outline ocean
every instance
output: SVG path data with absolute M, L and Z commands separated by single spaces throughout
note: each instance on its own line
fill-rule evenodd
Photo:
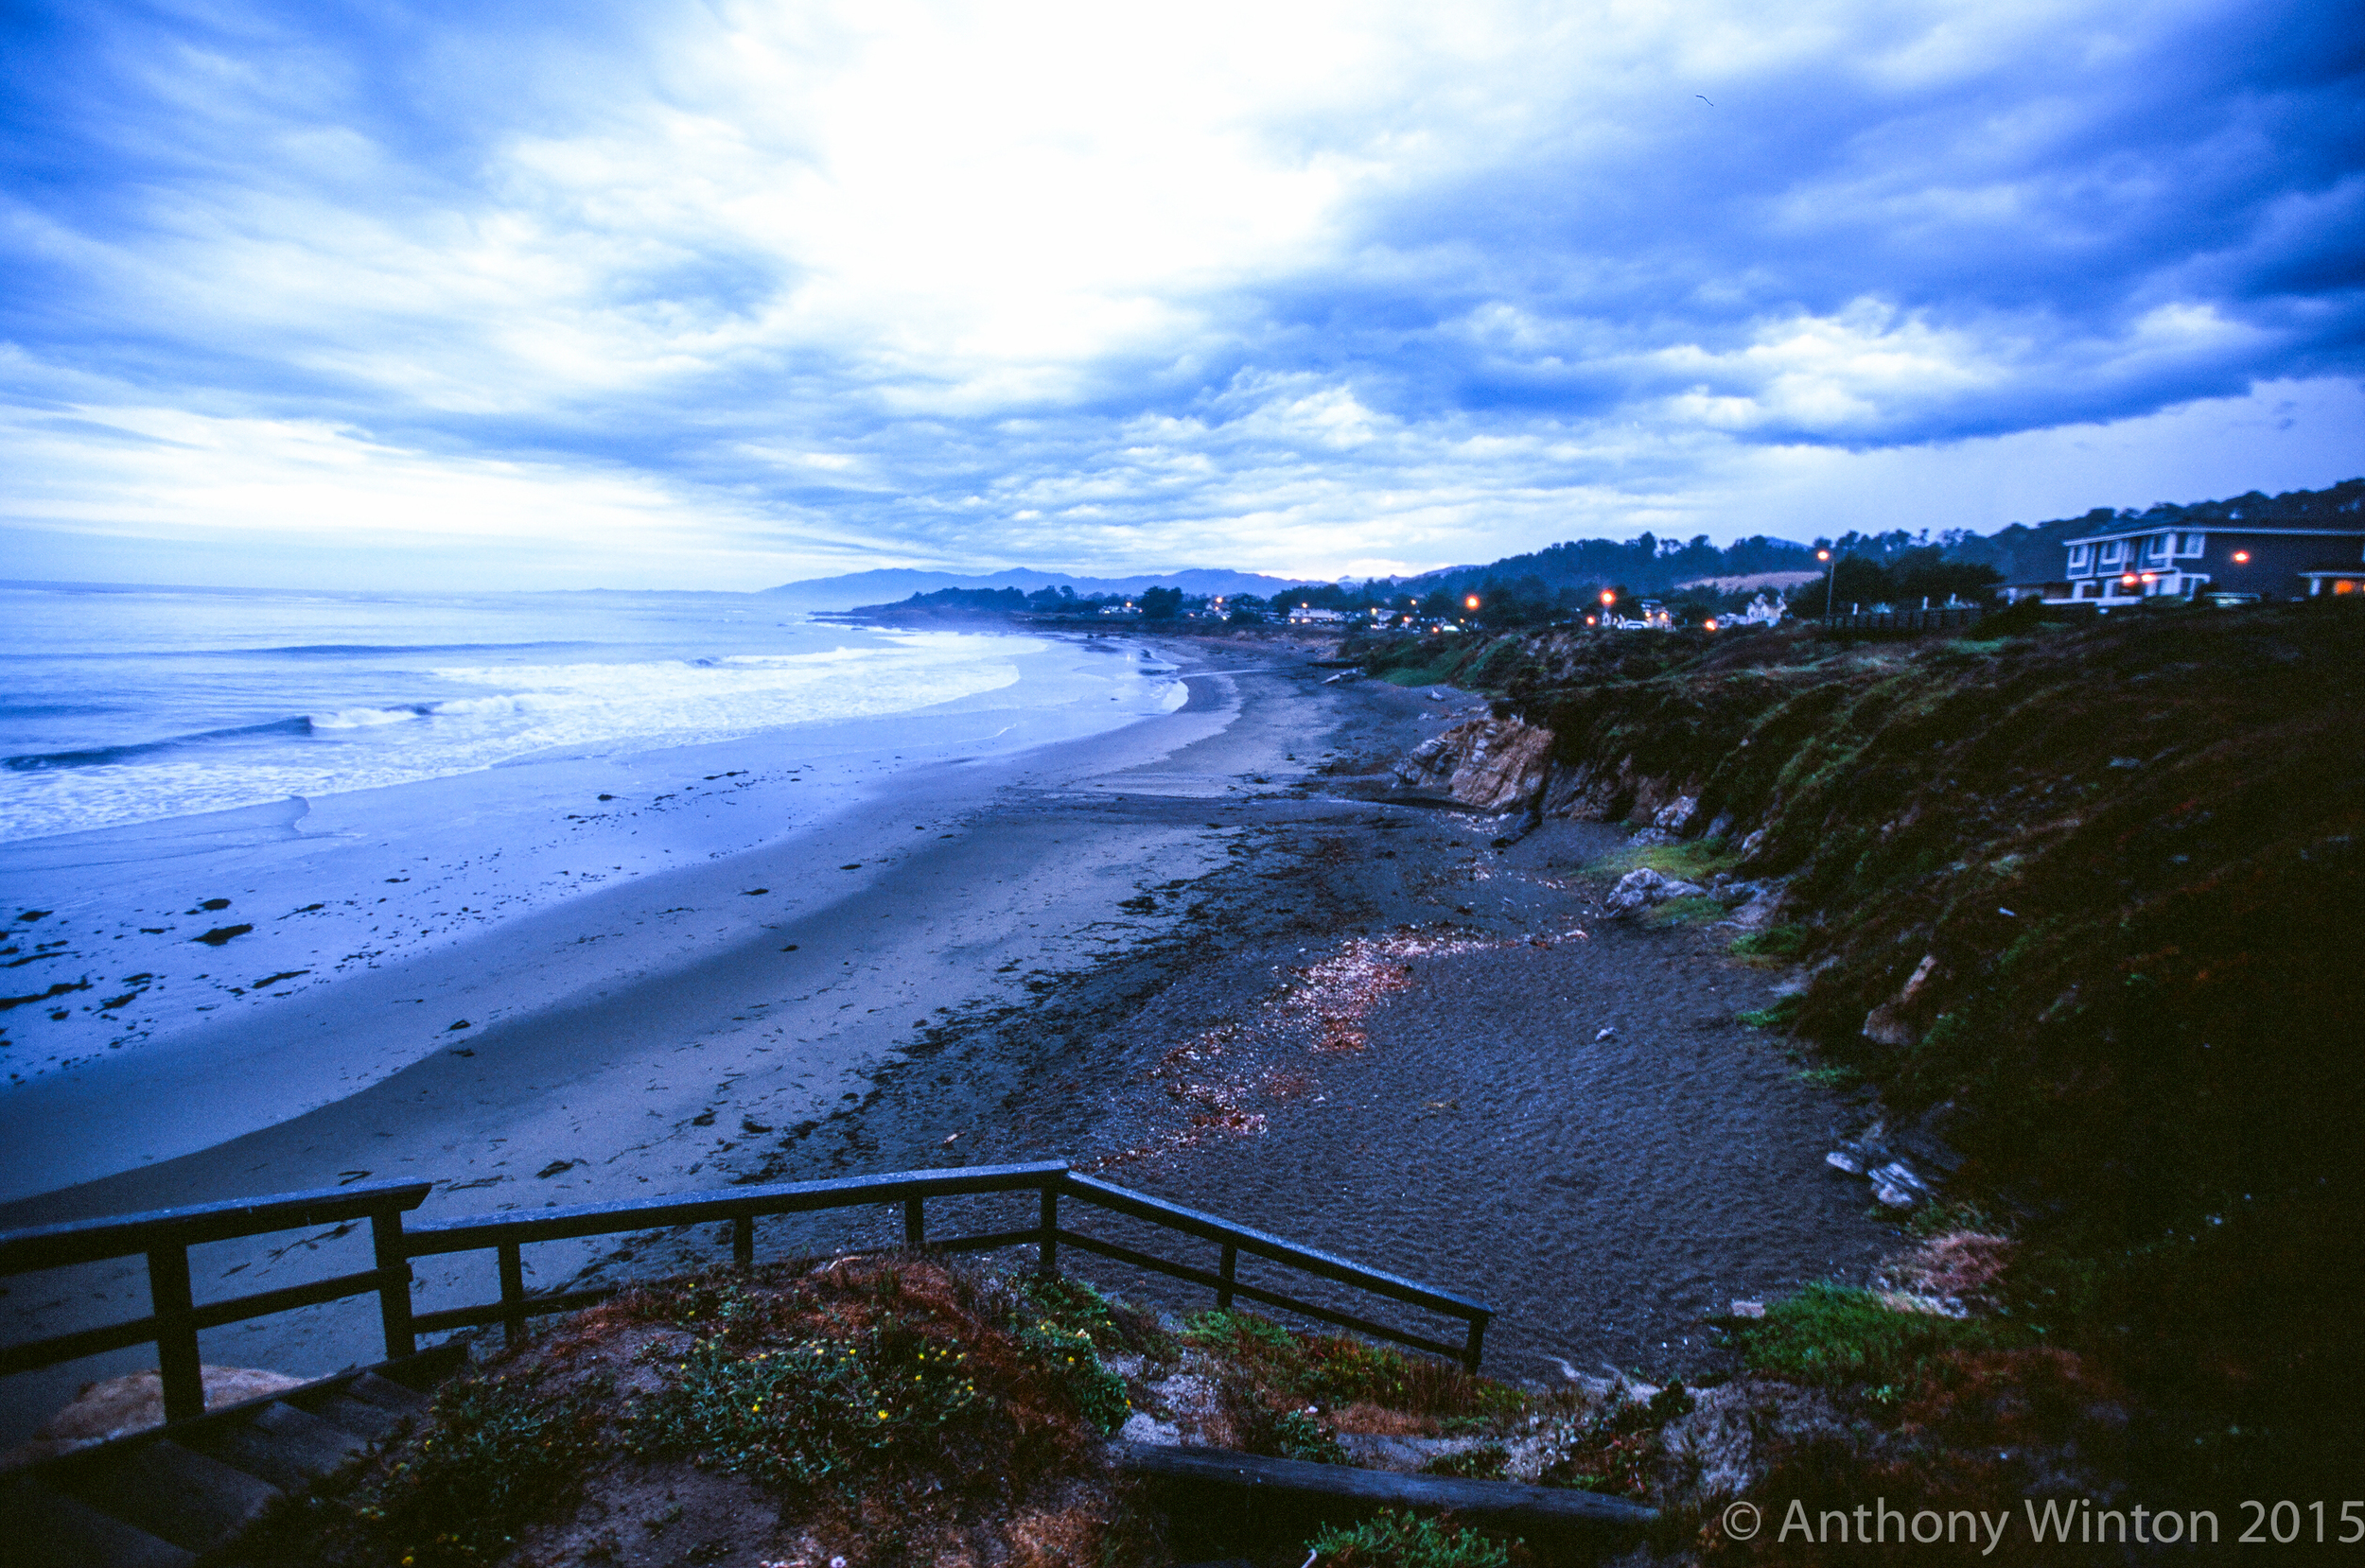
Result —
M 897 714 L 1017 687 L 1020 653 L 1042 647 L 1042 638 L 967 632 L 897 632 L 815 622 L 753 596 L 629 592 L 454 595 L 318 593 L 9 584 L 0 595 L 0 843 L 465 774 L 518 760 L 698 744 L 798 723 Z M 1066 688 L 1008 692 L 1016 703 L 1072 704 L 1099 693 Z

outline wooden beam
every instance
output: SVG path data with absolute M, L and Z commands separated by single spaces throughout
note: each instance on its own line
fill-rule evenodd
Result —
M 1423 1508 L 1511 1524 L 1579 1525 L 1596 1529 L 1637 1529 L 1658 1519 L 1658 1510 L 1625 1499 L 1585 1491 L 1509 1482 L 1399 1473 L 1257 1456 L 1230 1451 L 1121 1442 L 1109 1444 L 1110 1456 L 1118 1469 L 1149 1477 L 1245 1489 L 1260 1489 L 1363 1506 Z

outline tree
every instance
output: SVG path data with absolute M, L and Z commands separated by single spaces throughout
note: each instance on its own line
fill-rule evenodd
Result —
M 1145 619 L 1157 621 L 1176 619 L 1181 608 L 1182 597 L 1180 588 L 1165 587 L 1153 587 L 1146 590 L 1139 596 L 1138 604 Z

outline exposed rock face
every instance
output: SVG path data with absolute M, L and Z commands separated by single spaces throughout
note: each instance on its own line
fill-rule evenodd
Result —
M 1442 791 L 1459 802 L 1483 810 L 1505 810 L 1534 800 L 1543 793 L 1553 739 L 1551 732 L 1514 719 L 1476 719 L 1427 740 L 1393 769 L 1396 775 L 1407 787 Z
M 1677 897 L 1705 896 L 1708 890 L 1697 884 L 1667 877 L 1655 870 L 1641 867 L 1622 877 L 1605 901 L 1605 907 L 1614 915 L 1627 915 Z
M 1920 1031 L 1909 1019 L 1910 1006 L 1936 969 L 1936 957 L 1933 954 L 1924 957 L 1895 998 L 1869 1010 L 1862 1029 L 1863 1036 L 1876 1043 L 1895 1047 L 1909 1047 L 1918 1042 Z
M 1932 1107 L 1905 1127 L 1894 1129 L 1880 1121 L 1826 1156 L 1826 1164 L 1836 1172 L 1862 1176 L 1872 1184 L 1875 1198 L 1887 1208 L 1908 1209 L 1935 1195 L 1943 1180 L 1960 1167 L 1964 1159 L 1942 1136 L 1956 1112 L 1952 1101 Z

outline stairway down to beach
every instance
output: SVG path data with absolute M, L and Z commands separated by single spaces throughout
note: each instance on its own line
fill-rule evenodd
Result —
M 184 1568 L 201 1562 L 236 1562 L 233 1543 L 269 1507 L 361 1458 L 429 1408 L 428 1388 L 460 1363 L 452 1354 L 430 1352 L 327 1379 L 31 1464 L 0 1479 L 0 1565 L 14 1568 Z

